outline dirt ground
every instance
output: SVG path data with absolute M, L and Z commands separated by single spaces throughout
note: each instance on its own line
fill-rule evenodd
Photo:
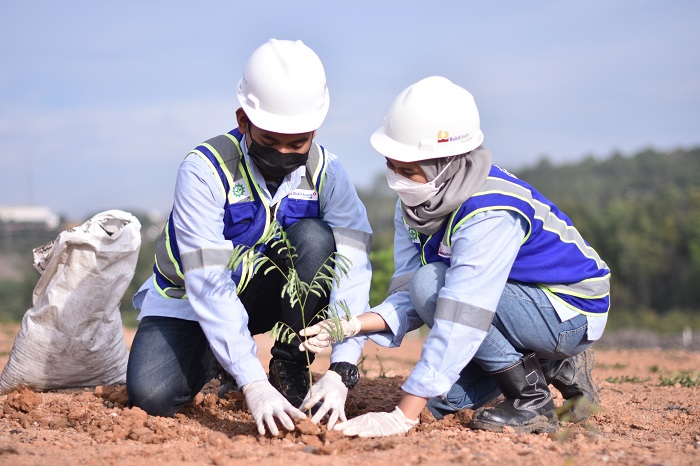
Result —
M 616 464 L 625 465 L 700 465 L 700 352 L 677 349 L 624 349 L 611 347 L 609 340 L 596 349 L 596 368 L 593 374 L 601 389 L 601 409 L 583 424 L 562 423 L 559 432 L 552 434 L 491 433 L 471 430 L 465 425 L 472 415 L 467 410 L 437 422 L 424 415 L 420 426 L 405 435 L 379 439 L 348 438 L 302 423 L 297 431 L 276 437 L 260 437 L 240 395 L 217 399 L 217 381 L 211 382 L 194 402 L 174 418 L 155 418 L 138 409 L 126 408 L 126 393 L 123 385 L 43 392 L 22 388 L 0 396 L 0 465 L 25 465 L 244 465 L 253 464 L 283 466 L 306 464 L 360 465 L 459 464 L 517 464 L 552 465 Z M 370 343 L 366 346 L 361 367 L 364 376 L 356 388 L 350 391 L 346 411 L 349 418 L 370 411 L 391 411 L 400 398 L 400 385 L 420 355 L 421 338 L 408 338 L 400 349 L 382 349 Z M 18 325 L 0 326 L 0 369 L 6 364 Z M 271 342 L 265 337 L 257 337 L 260 358 L 267 367 Z M 327 355 L 314 362 L 312 372 L 321 375 L 328 364 Z M 127 347 L 133 337 L 133 330 L 124 330 Z M 554 390 L 558 406 L 563 398 Z

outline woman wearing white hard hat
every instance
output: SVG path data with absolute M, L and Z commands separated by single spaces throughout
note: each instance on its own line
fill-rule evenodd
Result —
M 592 379 L 593 355 L 590 344 L 603 334 L 609 307 L 609 268 L 558 208 L 529 185 L 494 164 L 484 142 L 478 112 L 471 94 L 443 77 L 429 77 L 410 86 L 395 99 L 381 127 L 371 137 L 372 146 L 386 158 L 388 184 L 399 196 L 395 218 L 394 271 L 389 295 L 383 303 L 347 323 L 345 335 L 367 333 L 374 342 L 388 347 L 399 346 L 405 334 L 425 324 L 430 328 L 419 361 L 402 387 L 405 395 L 392 413 L 368 413 L 335 426 L 347 435 L 380 436 L 404 433 L 417 424 L 419 413 L 427 406 L 437 419 L 463 408 L 477 409 L 469 426 L 498 432 L 507 426 L 518 432 L 552 432 L 559 427 L 549 383 L 560 390 L 567 404 L 562 413 L 562 420 L 581 421 L 590 413 L 590 403 L 598 403 L 598 389 Z M 303 345 L 317 352 L 333 340 L 322 323 L 305 331 L 311 338 Z M 501 394 L 506 398 L 492 407 L 480 407 Z

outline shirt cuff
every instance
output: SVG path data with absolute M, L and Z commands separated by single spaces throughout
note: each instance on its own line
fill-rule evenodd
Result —
M 400 387 L 406 392 L 413 395 L 425 398 L 438 397 L 447 394 L 452 385 L 448 377 L 442 374 L 430 369 L 422 363 L 418 362 L 404 384 Z
M 347 362 L 356 365 L 361 356 L 364 345 L 367 339 L 367 335 L 358 335 L 333 345 L 330 361 L 331 363 L 342 362 Z
M 239 387 L 242 387 L 252 382 L 260 380 L 267 380 L 268 377 L 260 361 L 257 357 L 258 356 L 246 355 L 244 357 L 234 363 L 232 366 L 225 368 L 235 379 Z
M 384 303 L 371 309 L 370 311 L 381 316 L 389 328 L 388 331 L 372 333 L 368 334 L 369 339 L 375 343 L 381 346 L 390 348 L 399 347 L 403 339 L 404 335 L 401 331 L 402 326 L 400 318 L 395 308 L 391 305 Z

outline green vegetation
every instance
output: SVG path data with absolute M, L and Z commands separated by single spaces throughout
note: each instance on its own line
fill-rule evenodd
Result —
M 700 386 L 700 373 L 696 372 L 684 371 L 680 372 L 668 377 L 660 374 L 660 386 L 672 386 L 679 385 L 683 387 L 696 387 Z
M 349 271 L 352 262 L 341 254 L 334 252 L 315 274 L 309 284 L 301 280 L 295 267 L 297 256 L 296 250 L 279 224 L 275 220 L 260 242 L 264 244 L 270 244 L 270 248 L 278 254 L 284 254 L 289 261 L 290 267 L 286 272 L 265 254 L 245 245 L 239 245 L 234 248 L 228 267 L 231 271 L 242 267 L 243 275 L 238 286 L 238 294 L 242 293 L 256 272 L 261 271 L 264 275 L 276 269 L 284 278 L 281 293 L 282 299 L 287 299 L 292 308 L 297 307 L 301 308 L 302 325 L 305 330 L 314 320 L 321 321 L 329 318 L 333 325 L 327 329 L 335 340 L 342 340 L 344 336 L 339 319 L 344 316 L 348 319 L 353 315 L 344 301 L 335 302 L 332 306 L 327 305 L 314 316 L 305 315 L 306 302 L 310 294 L 320 297 L 327 297 L 329 293 Z M 270 333 L 275 340 L 291 343 L 295 339 L 302 341 L 301 337 L 287 323 L 277 321 Z M 307 362 L 310 367 L 309 353 L 306 352 Z M 342 315 L 337 308 L 343 310 Z
M 612 306 L 607 328 L 645 328 L 667 333 L 680 331 L 686 326 L 700 332 L 700 233 L 700 148 L 664 152 L 649 149 L 630 156 L 617 153 L 606 159 L 589 158 L 578 163 L 557 166 L 545 159 L 532 167 L 514 172 L 518 177 L 531 184 L 570 217 L 586 239 L 600 254 L 612 271 Z M 372 306 L 380 303 L 386 295 L 393 270 L 394 213 L 397 199 L 381 174 L 370 188 L 359 190 L 374 232 L 371 259 L 374 273 L 370 299 Z M 43 232 L 42 238 L 25 235 L 0 238 L 0 257 L 13 254 L 21 258 L 15 278 L 0 278 L 0 321 L 19 321 L 31 304 L 31 292 L 39 276 L 31 266 L 31 249 L 55 238 L 57 232 Z M 152 272 L 155 243 L 154 235 L 145 233 L 162 227 L 151 222 L 145 214 L 133 212 L 142 223 L 143 240 L 134 279 L 123 299 L 122 318 L 126 325 L 134 324 L 136 314 L 131 305 L 131 297 Z
M 234 248 L 228 266 L 229 270 L 242 270 L 242 277 L 238 285 L 237 293 L 241 294 L 256 273 L 261 272 L 265 274 L 275 270 L 284 277 L 281 293 L 282 299 L 287 299 L 292 308 L 298 307 L 301 312 L 302 326 L 305 330 L 314 320 L 321 321 L 328 319 L 330 324 L 326 329 L 335 341 L 344 339 L 344 332 L 341 326 L 341 316 L 349 320 L 353 314 L 343 300 L 324 307 L 312 317 L 305 314 L 306 303 L 309 295 L 326 298 L 343 277 L 347 276 L 352 263 L 348 258 L 336 252 L 332 253 L 316 273 L 309 283 L 302 281 L 297 272 L 295 265 L 298 256 L 286 233 L 277 222 L 273 221 L 272 225 L 260 240 L 260 244 L 270 244 L 270 249 L 281 255 L 285 255 L 290 265 L 288 270 L 284 270 L 265 254 L 245 245 L 239 245 Z M 304 341 L 296 331 L 286 323 L 278 321 L 269 333 L 274 340 L 290 344 L 295 338 L 298 343 Z M 310 351 L 304 351 L 308 368 L 311 366 Z M 312 372 L 308 370 L 309 387 L 313 386 Z M 342 316 L 337 308 L 343 311 Z
M 637 376 L 632 377 L 627 375 L 623 375 L 625 376 L 607 377 L 605 380 L 610 383 L 616 384 L 629 383 L 644 383 L 650 381 L 652 377 L 647 377 L 642 379 Z

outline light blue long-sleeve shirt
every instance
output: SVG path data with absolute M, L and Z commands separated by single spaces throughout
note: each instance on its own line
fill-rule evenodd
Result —
M 464 222 L 452 236 L 451 262 L 445 277 L 445 286 L 439 291 L 439 299 L 445 299 L 495 313 L 497 306 L 526 231 L 525 220 L 517 214 L 506 210 L 492 210 L 479 213 Z M 486 336 L 486 332 L 468 325 L 436 317 L 435 322 L 424 343 L 420 359 L 402 387 L 408 393 L 426 398 L 444 395 L 457 380 L 461 371 L 471 359 Z M 390 331 L 370 335 L 371 339 L 382 346 L 398 347 L 406 333 L 423 325 L 411 302 L 410 291 L 404 290 L 390 294 L 384 302 L 371 309 L 386 321 Z M 403 222 L 400 206 L 396 205 L 394 253 L 396 270 L 392 283 L 404 284 L 421 266 L 420 256 Z M 589 317 L 589 339 L 597 339 L 602 332 L 607 317 Z M 579 314 L 566 308 L 554 306 L 562 320 L 567 320 Z
M 167 316 L 199 322 L 217 359 L 225 370 L 234 376 L 239 386 L 268 378 L 257 356 L 257 347 L 248 329 L 248 315 L 236 292 L 236 285 L 231 279 L 231 272 L 224 266 L 216 265 L 187 271 L 184 276 L 187 299 L 164 298 L 156 290 L 151 279 L 145 283 L 134 298 L 134 306 L 141 309 L 138 319 L 148 316 Z M 369 261 L 369 248 L 372 234 L 365 210 L 348 176 L 335 155 L 327 153 L 329 162 L 321 195 L 321 217 L 332 229 L 336 243 L 336 251 L 353 261 L 350 272 L 330 294 L 331 304 L 343 299 L 355 315 L 368 310 L 371 269 Z M 182 163 L 178 171 L 174 198 L 173 219 L 180 254 L 198 250 L 233 251 L 232 243 L 223 236 L 224 197 L 217 177 L 201 157 L 191 152 Z M 273 196 L 268 191 L 264 178 L 255 165 L 249 161 L 245 139 L 240 143 L 244 154 L 252 168 L 253 176 L 272 207 L 279 202 L 298 186 L 306 171 L 303 166 L 286 176 Z M 366 337 L 359 336 L 334 345 L 330 362 L 358 362 Z

